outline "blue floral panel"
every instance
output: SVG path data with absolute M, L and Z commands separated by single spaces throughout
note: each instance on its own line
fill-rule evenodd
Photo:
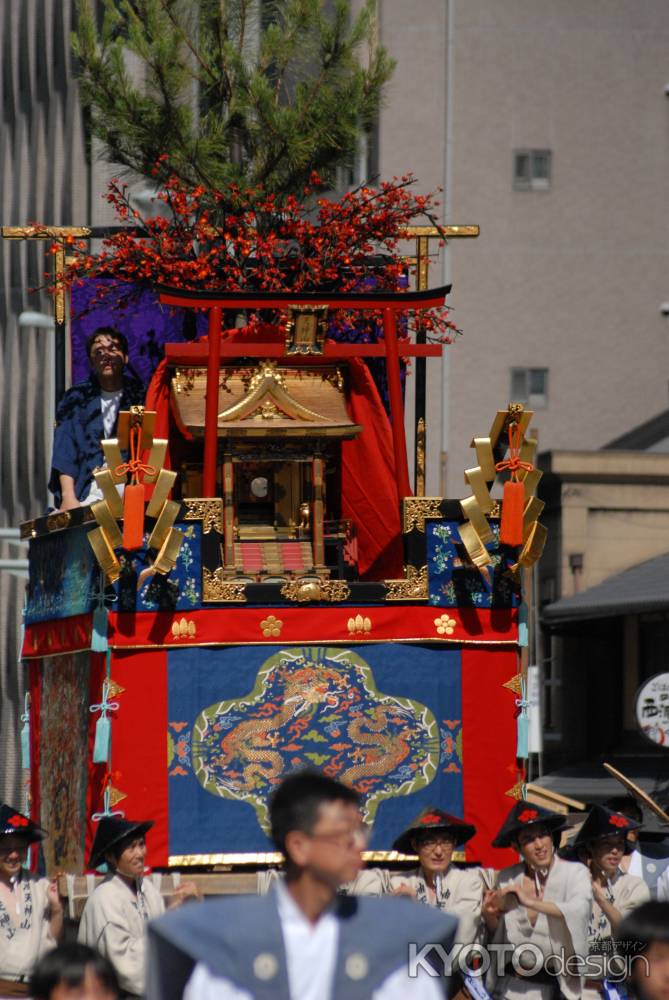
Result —
M 515 551 L 499 545 L 499 523 L 491 524 L 495 540 L 486 546 L 492 558 L 492 563 L 489 568 L 491 582 L 476 568 L 469 563 L 458 533 L 459 521 L 428 521 L 426 525 L 429 590 L 429 603 L 436 606 L 459 608 L 503 608 L 516 607 L 518 603 L 517 588 L 507 572 L 514 561 Z
M 187 521 L 174 524 L 184 536 L 174 568 L 167 575 L 153 574 L 137 592 L 137 580 L 144 569 L 151 565 L 156 553 L 146 548 L 148 532 L 145 536 L 143 549 L 132 552 L 118 552 L 121 565 L 121 577 L 115 586 L 117 597 L 113 610 L 121 612 L 190 611 L 201 606 L 201 526 L 199 522 Z

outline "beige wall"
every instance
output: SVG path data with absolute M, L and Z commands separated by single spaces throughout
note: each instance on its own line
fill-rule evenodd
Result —
M 449 449 L 448 495 L 463 496 L 462 469 L 470 462 L 470 438 L 488 429 L 493 412 L 508 403 L 510 367 L 548 367 L 549 406 L 535 415 L 542 448 L 595 448 L 669 406 L 669 321 L 660 314 L 660 304 L 669 298 L 669 240 L 667 182 L 669 175 L 669 101 L 663 90 L 669 79 L 669 4 L 660 0 L 425 0 L 410 8 L 399 0 L 381 0 L 382 39 L 399 63 L 381 123 L 381 176 L 413 170 L 426 189 L 442 182 L 447 172 L 446 123 L 450 113 L 452 154 L 446 221 L 481 224 L 479 240 L 451 244 L 454 316 L 466 335 L 450 352 L 445 379 L 448 395 L 442 437 Z M 553 153 L 553 182 L 549 193 L 512 191 L 512 150 L 517 147 L 550 148 Z M 440 423 L 440 386 L 431 385 L 432 443 Z M 451 96 L 446 96 L 449 9 L 451 13 Z M 430 456 L 433 483 L 439 458 L 434 447 Z
M 584 590 L 647 559 L 669 552 L 669 456 L 646 453 L 609 451 L 601 453 L 555 452 L 541 458 L 542 466 L 547 469 L 544 495 L 549 497 L 546 519 L 550 533 L 548 558 L 540 564 L 540 575 L 554 575 L 559 588 L 555 596 L 570 597 L 578 590 Z M 583 554 L 583 567 L 579 576 L 575 578 L 570 565 L 570 555 Z

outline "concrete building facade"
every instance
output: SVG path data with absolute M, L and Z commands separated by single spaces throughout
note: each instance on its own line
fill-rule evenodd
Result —
M 453 319 L 464 329 L 464 337 L 448 350 L 444 365 L 430 361 L 428 494 L 466 495 L 461 471 L 470 464 L 470 439 L 487 431 L 494 411 L 523 395 L 533 405 L 541 449 L 595 449 L 668 406 L 669 320 L 661 308 L 669 299 L 669 5 L 659 0 L 422 0 L 409 16 L 402 0 L 380 0 L 381 39 L 398 62 L 379 127 L 379 171 L 383 178 L 413 171 L 423 189 L 445 186 L 445 221 L 480 224 L 479 239 L 453 241 L 432 277 L 453 280 Z

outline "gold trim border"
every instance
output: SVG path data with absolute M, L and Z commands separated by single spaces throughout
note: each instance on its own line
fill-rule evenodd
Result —
M 499 639 L 473 640 L 450 637 L 446 638 L 434 634 L 403 638 L 390 637 L 369 639 L 363 636 L 349 637 L 345 639 L 325 638 L 321 635 L 316 638 L 292 639 L 279 642 L 275 639 L 266 642 L 261 640 L 226 642 L 221 640 L 193 643 L 178 642 L 119 645 L 110 640 L 109 647 L 119 651 L 127 650 L 184 648 L 188 646 L 197 647 L 216 647 L 282 645 L 293 647 L 308 645 L 319 646 L 329 645 L 340 646 L 358 645 L 362 643 L 372 644 L 395 643 L 399 644 L 422 643 L 436 643 L 449 645 L 518 646 L 517 639 Z
M 168 867 L 216 865 L 283 865 L 284 857 L 280 852 L 258 852 L 254 853 L 227 853 L 205 854 L 168 855 Z M 414 862 L 418 859 L 416 855 L 406 854 L 392 851 L 363 851 L 361 855 L 364 862 Z M 453 855 L 453 861 L 466 861 L 464 852 L 456 851 Z

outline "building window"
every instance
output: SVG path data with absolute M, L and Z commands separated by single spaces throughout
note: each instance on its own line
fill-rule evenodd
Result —
M 510 397 L 512 402 L 519 402 L 533 409 L 548 407 L 548 368 L 511 368 L 511 386 Z
M 552 155 L 550 150 L 516 149 L 513 155 L 513 189 L 521 191 L 544 191 L 550 189 L 551 179 L 551 163 Z

